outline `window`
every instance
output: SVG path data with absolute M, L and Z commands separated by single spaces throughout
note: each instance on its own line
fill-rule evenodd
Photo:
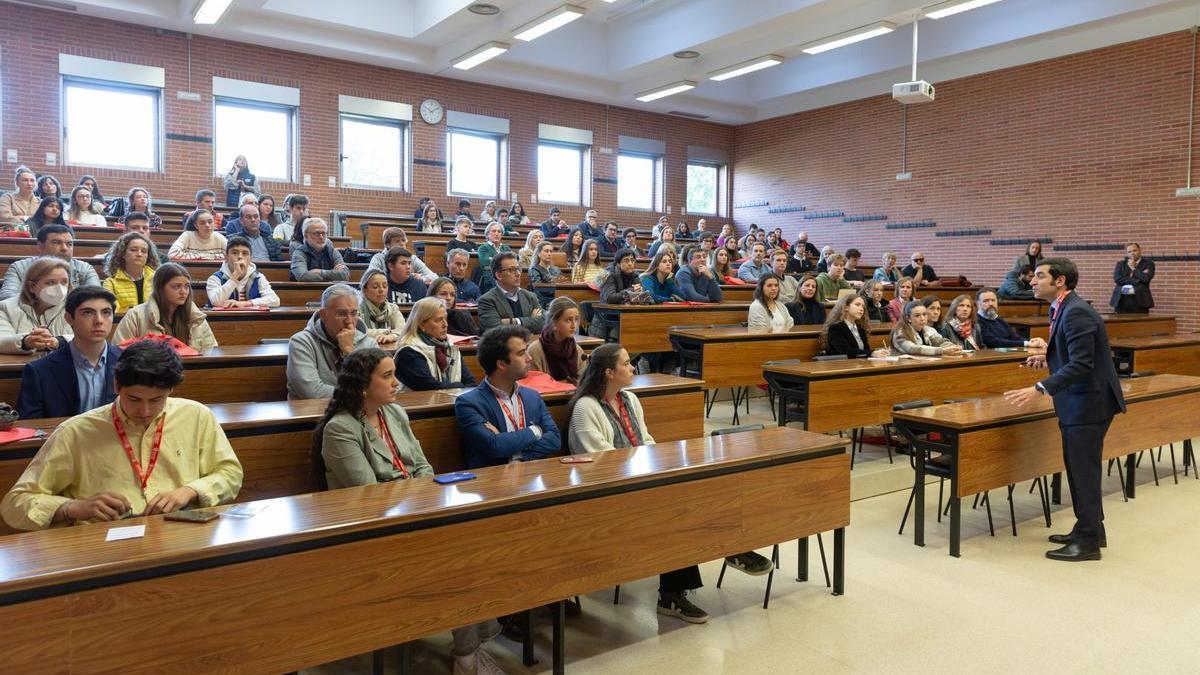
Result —
M 227 173 L 237 156 L 245 154 L 251 172 L 260 180 L 294 181 L 294 145 L 295 107 L 284 105 L 226 98 L 215 98 L 214 125 L 214 169 L 217 176 Z
M 63 78 L 63 160 L 65 164 L 156 171 L 160 165 L 160 89 L 69 78 Z
M 540 202 L 549 202 L 576 205 L 585 205 L 586 186 L 589 182 L 590 149 L 585 146 L 541 142 L 538 146 L 537 168 L 538 174 L 538 198 Z
M 643 210 L 661 210 L 662 190 L 662 177 L 661 158 L 649 155 L 622 153 L 618 155 L 617 178 L 618 182 L 617 197 L 618 207 Z
M 402 122 L 378 118 L 344 114 L 340 116 L 341 132 L 341 158 L 342 184 L 346 186 L 403 190 L 404 180 L 406 124 Z
M 687 167 L 687 191 L 686 208 L 688 213 L 712 215 L 718 214 L 719 194 L 719 178 L 722 168 L 715 164 L 697 163 L 688 162 Z
M 504 136 L 459 130 L 451 130 L 448 134 L 448 155 L 449 159 L 448 178 L 450 194 L 483 197 L 499 200 L 501 193 L 501 183 Z

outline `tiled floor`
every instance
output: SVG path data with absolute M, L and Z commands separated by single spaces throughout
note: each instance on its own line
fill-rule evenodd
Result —
M 706 586 L 693 599 L 712 615 L 708 625 L 693 626 L 654 614 L 655 580 L 647 579 L 622 586 L 621 604 L 613 606 L 610 590 L 584 597 L 584 615 L 567 620 L 567 664 L 571 673 L 830 673 L 1197 672 L 1196 635 L 1200 621 L 1200 528 L 1191 517 L 1200 498 L 1200 482 L 1189 476 L 1174 485 L 1160 463 L 1163 485 L 1154 487 L 1148 467 L 1142 467 L 1137 500 L 1123 503 L 1114 478 L 1106 483 L 1106 522 L 1110 546 L 1101 562 L 1070 564 L 1045 560 L 1047 533 L 1067 531 L 1073 521 L 1068 503 L 1055 509 L 1053 530 L 1043 526 L 1037 495 L 1016 491 L 1018 537 L 1013 538 L 1003 490 L 992 491 L 996 536 L 989 537 L 985 513 L 964 504 L 962 559 L 947 556 L 948 526 L 935 522 L 932 502 L 927 515 L 927 547 L 913 547 L 910 530 L 896 534 L 913 476 L 904 457 L 889 465 L 882 449 L 867 449 L 853 475 L 852 524 L 847 533 L 846 596 L 832 597 L 824 585 L 816 545 L 810 546 L 810 582 L 795 583 L 796 543 L 782 545 L 782 571 L 776 575 L 770 610 L 760 608 L 766 580 L 729 572 L 721 589 L 714 588 L 721 562 L 701 565 Z M 531 670 L 521 666 L 518 646 L 501 638 L 486 647 L 509 673 L 549 672 L 549 616 L 538 616 L 537 652 L 541 662 Z M 413 673 L 449 673 L 449 634 L 420 641 L 413 650 Z M 365 656 L 316 668 L 318 673 L 370 673 L 370 658 Z M 741 423 L 773 423 L 764 400 L 753 400 Z M 707 428 L 728 426 L 729 406 L 718 402 Z

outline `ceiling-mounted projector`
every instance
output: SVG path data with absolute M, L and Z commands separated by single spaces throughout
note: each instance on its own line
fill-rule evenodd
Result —
M 935 86 L 928 82 L 923 80 L 894 84 L 892 92 L 894 100 L 904 104 L 911 104 L 931 102 L 935 100 Z

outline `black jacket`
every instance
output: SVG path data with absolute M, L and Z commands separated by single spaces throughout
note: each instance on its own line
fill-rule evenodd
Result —
M 1052 396 L 1060 425 L 1065 426 L 1100 423 L 1125 410 L 1125 403 L 1114 365 L 1106 329 L 1100 316 L 1090 305 L 1072 291 L 1057 309 L 1057 315 L 1048 345 L 1046 356 L 1051 375 L 1039 383 Z
M 797 300 L 797 301 L 784 304 L 796 325 L 816 325 L 823 324 L 825 320 L 825 309 L 820 303 L 815 300 L 810 301 Z
M 869 335 L 863 333 L 860 327 L 855 324 L 853 330 L 858 333 L 863 346 L 859 347 L 854 338 L 849 325 L 842 320 L 829 326 L 827 334 L 827 344 L 825 350 L 825 355 L 845 355 L 849 358 L 865 358 L 870 356 L 871 350 L 869 339 Z
M 1155 306 L 1150 289 L 1150 284 L 1155 275 L 1155 263 L 1151 260 L 1143 257 L 1131 271 L 1125 258 L 1119 261 L 1114 268 L 1113 277 L 1115 285 L 1110 301 L 1110 307 L 1117 308 L 1123 295 L 1121 290 L 1124 285 L 1132 285 L 1134 292 L 1132 296 L 1134 307 L 1138 309 L 1149 309 Z

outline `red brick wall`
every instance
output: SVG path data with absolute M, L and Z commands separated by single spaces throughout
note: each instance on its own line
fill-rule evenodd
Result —
M 1182 32 L 938 84 L 937 102 L 908 107 L 908 170 L 914 172 L 911 183 L 893 179 L 901 171 L 903 107 L 886 95 L 738 127 L 735 134 L 734 203 L 766 199 L 773 205 L 804 205 L 811 211 L 844 210 L 847 215 L 887 214 L 890 223 L 936 220 L 935 229 L 885 230 L 885 222 L 843 223 L 839 220 L 803 220 L 800 213 L 768 214 L 768 207 L 735 208 L 735 223 L 742 232 L 752 222 L 795 233 L 805 228 L 815 244 L 859 248 L 873 265 L 885 250 L 896 250 L 902 261 L 919 248 L 939 273 L 965 274 L 974 282 L 998 284 L 1023 246 L 989 246 L 989 239 L 1049 235 L 1057 243 L 1103 243 L 1139 240 L 1148 255 L 1196 255 L 1200 246 L 1200 200 L 1175 198 L 1174 189 L 1185 185 L 1191 35 Z M 1200 328 L 1200 263 L 1160 262 L 1153 289 L 1158 311 L 1176 314 L 1192 329 Z M 1105 309 L 1112 289 L 1111 272 L 1122 251 L 1064 253 L 1081 264 L 1081 293 Z M 935 237 L 935 231 L 990 228 L 990 236 Z
M 3 112 L 2 149 L 18 149 L 21 162 L 40 172 L 55 174 L 65 185 L 74 185 L 81 174 L 95 173 L 106 196 L 121 194 L 132 185 L 144 185 L 157 197 L 189 202 L 199 187 L 221 188 L 213 174 L 212 144 L 166 140 L 164 174 L 44 165 L 47 151 L 62 157 L 59 136 L 59 52 L 162 67 L 166 70 L 165 133 L 212 138 L 211 85 L 213 75 L 301 88 L 299 175 L 311 174 L 312 185 L 264 182 L 263 188 L 281 201 L 286 192 L 308 193 L 318 214 L 332 209 L 412 213 L 420 196 L 432 196 L 451 214 L 458 199 L 447 196 L 445 168 L 413 165 L 413 193 L 327 188 L 327 177 L 338 176 L 338 94 L 407 102 L 416 107 L 426 98 L 435 98 L 450 109 L 510 119 L 508 192 L 519 192 L 531 219 L 544 219 L 549 207 L 530 203 L 529 195 L 537 193 L 535 163 L 538 122 L 593 130 L 595 143 L 592 155 L 592 178 L 616 179 L 616 155 L 599 154 L 600 146 L 616 148 L 619 133 L 666 141 L 665 200 L 675 219 L 685 202 L 687 144 L 704 145 L 732 151 L 732 127 L 366 65 L 200 37 L 193 38 L 191 84 L 187 73 L 187 41 L 180 35 L 163 35 L 152 29 L 0 2 L 0 38 Z M 603 219 L 614 218 L 623 224 L 650 226 L 659 214 L 616 210 L 616 184 L 593 183 L 591 202 Z M 445 161 L 445 125 L 428 126 L 417 115 L 413 127 L 414 158 Z M 3 162 L 6 153 L 0 152 L 0 182 L 8 186 L 15 164 Z M 201 102 L 179 101 L 174 94 L 183 89 L 202 93 Z M 563 208 L 569 223 L 581 221 L 584 208 Z M 472 200 L 475 213 L 483 205 Z M 721 218 L 708 219 L 719 226 Z

